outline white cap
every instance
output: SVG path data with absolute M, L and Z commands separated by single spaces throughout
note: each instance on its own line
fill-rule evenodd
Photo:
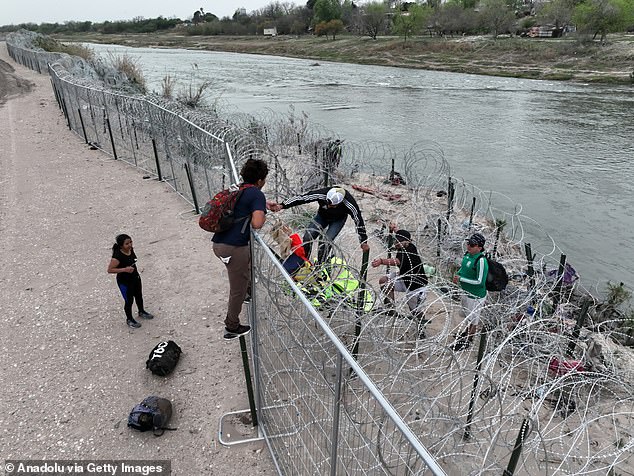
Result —
M 337 205 L 341 203 L 344 199 L 345 195 L 345 190 L 339 187 L 335 187 L 330 189 L 327 193 L 327 198 L 328 202 L 332 205 Z

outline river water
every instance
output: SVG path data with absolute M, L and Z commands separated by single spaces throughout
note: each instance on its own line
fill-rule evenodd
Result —
M 323 62 L 269 56 L 170 49 L 129 48 L 109 45 L 90 45 L 97 52 L 127 52 L 141 61 L 150 88 L 159 91 L 161 79 L 168 74 L 177 79 L 181 86 L 212 80 L 214 95 L 243 112 L 257 113 L 267 109 L 286 113 L 292 104 L 296 112 L 305 111 L 313 122 L 323 125 L 345 139 L 357 142 L 374 141 L 407 146 L 422 140 L 438 143 L 451 166 L 451 174 L 479 187 L 507 195 L 548 232 L 581 275 L 585 286 L 603 288 L 607 280 L 634 286 L 634 263 L 630 262 L 629 252 L 634 249 L 634 209 L 631 204 L 634 193 L 634 87 L 597 85 L 504 78 L 387 67 Z

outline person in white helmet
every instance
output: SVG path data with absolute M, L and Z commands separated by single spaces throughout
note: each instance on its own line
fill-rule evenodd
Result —
M 362 251 L 368 251 L 367 235 L 363 218 L 357 203 L 351 194 L 341 187 L 336 186 L 314 190 L 285 200 L 280 204 L 275 204 L 270 207 L 271 211 L 275 211 L 313 202 L 317 202 L 319 206 L 317 214 L 307 228 L 303 238 L 304 247 L 306 256 L 310 259 L 312 243 L 321 233 L 325 233 L 327 240 L 322 240 L 319 246 L 318 257 L 318 262 L 323 264 L 330 254 L 330 244 L 340 232 L 345 224 L 348 216 L 352 217 L 355 223 Z

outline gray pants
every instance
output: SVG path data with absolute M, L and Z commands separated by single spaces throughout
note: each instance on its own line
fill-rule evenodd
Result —
M 240 324 L 239 318 L 244 300 L 250 287 L 251 275 L 250 246 L 235 246 L 219 243 L 213 243 L 213 249 L 214 253 L 225 265 L 227 270 L 229 282 L 229 298 L 225 325 L 228 330 L 236 330 Z

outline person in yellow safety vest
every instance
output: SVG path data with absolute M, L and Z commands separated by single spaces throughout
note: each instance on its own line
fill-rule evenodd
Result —
M 351 297 L 356 300 L 360 286 L 360 281 L 351 273 L 346 261 L 338 257 L 332 257 L 329 263 L 330 272 L 324 268 L 321 269 L 318 283 L 308 287 L 300 287 L 304 293 L 311 297 L 310 301 L 313 306 L 317 308 L 329 301 L 343 296 L 347 297 Z M 372 294 L 369 290 L 363 289 L 363 309 L 366 313 L 373 308 L 374 300 Z

